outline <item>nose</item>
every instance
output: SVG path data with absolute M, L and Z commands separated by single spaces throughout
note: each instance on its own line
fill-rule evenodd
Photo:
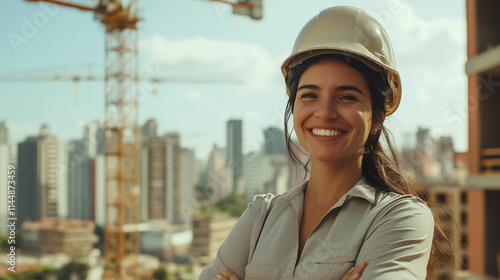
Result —
M 320 102 L 318 102 L 318 106 L 314 112 L 314 116 L 321 119 L 337 119 L 338 117 L 338 110 L 336 102 L 333 100 L 327 100 L 324 99 Z

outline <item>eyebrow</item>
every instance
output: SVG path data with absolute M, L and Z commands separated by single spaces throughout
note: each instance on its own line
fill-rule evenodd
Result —
M 364 93 L 358 88 L 354 86 L 347 85 L 344 85 L 337 87 L 336 90 L 341 91 L 346 91 L 353 90 L 358 92 L 364 95 Z M 317 85 L 307 84 L 299 87 L 297 90 L 298 91 L 302 89 L 312 89 L 317 90 L 321 88 Z

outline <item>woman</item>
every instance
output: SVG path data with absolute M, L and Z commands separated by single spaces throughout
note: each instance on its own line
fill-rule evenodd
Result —
M 433 214 L 423 199 L 423 190 L 405 180 L 396 163 L 386 155 L 379 141 L 382 132 L 388 141 L 389 151 L 393 152 L 383 121 L 398 108 L 401 94 L 400 77 L 395 68 L 395 62 L 389 38 L 379 23 L 359 9 L 348 7 L 334 7 L 322 11 L 305 25 L 298 36 L 291 56 L 281 65 L 289 97 L 285 117 L 286 144 L 293 161 L 299 161 L 292 147 L 288 125 L 289 118 L 293 115 L 293 128 L 301 145 L 309 154 L 310 174 L 309 180 L 280 196 L 268 195 L 256 196 L 225 241 L 212 265 L 202 272 L 200 279 L 360 279 L 424 279 L 431 274 L 440 253 L 447 252 L 433 240 L 434 232 L 442 234 L 439 224 L 434 222 Z

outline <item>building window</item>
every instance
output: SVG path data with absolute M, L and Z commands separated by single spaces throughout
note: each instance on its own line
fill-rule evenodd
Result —
M 467 225 L 467 213 L 464 211 L 462 211 L 461 214 L 461 221 L 462 225 Z
M 464 190 L 462 193 L 461 191 L 461 200 L 462 204 L 466 204 L 467 202 L 467 194 Z
M 461 263 L 461 269 L 464 270 L 468 270 L 468 257 L 466 256 L 464 256 Z
M 461 244 L 462 248 L 466 249 L 468 245 L 468 238 L 467 234 L 463 233 L 465 234 L 462 234 L 461 239 Z
M 437 194 L 437 200 L 442 203 L 446 204 L 446 195 L 444 194 Z

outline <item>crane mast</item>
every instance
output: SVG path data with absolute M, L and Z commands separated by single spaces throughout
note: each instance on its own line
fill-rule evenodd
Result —
M 140 175 L 139 160 L 140 146 L 139 131 L 137 123 L 138 114 L 137 85 L 138 81 L 137 48 L 137 25 L 138 19 L 133 9 L 134 0 L 128 7 L 123 7 L 119 0 L 100 0 L 97 7 L 90 7 L 62 0 L 26 0 L 32 2 L 42 1 L 86 11 L 91 11 L 95 13 L 95 18 L 103 23 L 106 29 L 105 55 L 106 59 L 105 68 L 105 131 L 104 144 L 105 148 L 106 200 L 104 239 L 104 255 L 105 261 L 104 280 L 140 279 L 139 259 L 140 249 L 140 233 L 139 229 L 140 217 L 139 211 L 140 195 L 139 189 Z
M 140 174 L 139 162 L 140 144 L 138 123 L 138 111 L 137 88 L 138 77 L 137 54 L 137 18 L 126 10 L 122 10 L 105 18 L 101 21 L 106 25 L 105 73 L 106 119 L 105 123 L 106 193 L 106 222 L 104 230 L 104 249 L 105 265 L 104 280 L 119 279 L 139 279 L 140 273 L 138 260 L 140 252 L 140 234 L 138 226 L 140 219 L 140 194 L 139 190 Z

